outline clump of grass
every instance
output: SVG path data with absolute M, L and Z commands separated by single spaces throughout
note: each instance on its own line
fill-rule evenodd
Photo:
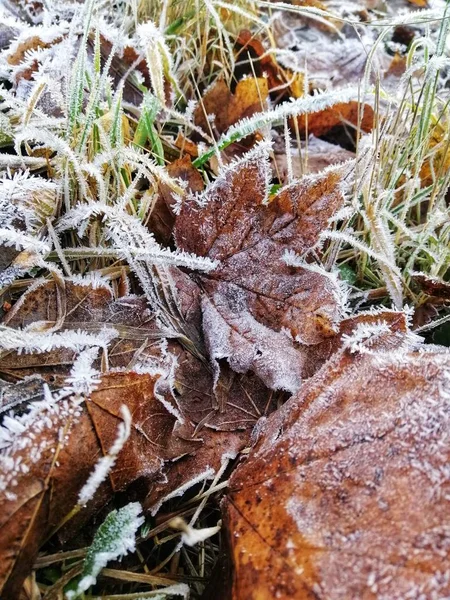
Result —
M 376 120 L 371 136 L 361 140 L 358 150 L 351 204 L 354 212 L 341 229 L 333 235 L 334 241 L 328 252 L 335 252 L 335 260 L 340 267 L 347 265 L 354 271 L 353 281 L 358 290 L 367 290 L 369 301 L 377 296 L 372 292 L 379 291 L 378 297 L 400 308 L 406 303 L 418 307 L 427 299 L 412 283 L 412 277 L 416 270 L 433 277 L 448 279 L 450 265 L 447 192 L 450 182 L 448 169 L 450 165 L 449 140 L 450 123 L 448 90 L 440 84 L 447 66 L 444 55 L 449 23 L 446 9 L 438 32 L 433 36 L 429 33 L 412 45 L 406 58 L 407 69 L 395 91 L 390 93 L 379 84 L 376 91 Z M 433 55 L 427 50 L 434 47 Z

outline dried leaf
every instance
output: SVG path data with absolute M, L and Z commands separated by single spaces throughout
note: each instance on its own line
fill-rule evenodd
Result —
M 162 336 L 143 298 L 125 297 L 115 300 L 106 282 L 93 278 L 78 281 L 63 280 L 43 282 L 29 289 L 7 315 L 9 327 L 36 326 L 45 329 L 58 327 L 69 333 L 79 329 L 98 332 L 105 327 L 114 327 L 119 334 L 108 350 L 108 366 L 128 367 L 129 371 L 103 374 L 99 385 L 81 405 L 63 399 L 55 405 L 35 405 L 34 400 L 42 400 L 45 392 L 42 379 L 28 380 L 15 386 L 1 386 L 2 411 L 11 410 L 17 415 L 36 410 L 38 414 L 26 421 L 25 430 L 20 421 L 6 419 L 4 424 L 12 427 L 12 445 L 7 440 L 0 468 L 3 483 L 0 498 L 4 510 L 0 519 L 0 557 L 4 558 L 0 572 L 0 586 L 6 597 L 17 589 L 29 571 L 40 546 L 54 528 L 58 527 L 77 501 L 78 493 L 101 456 L 107 456 L 116 439 L 124 404 L 132 416 L 131 431 L 127 442 L 117 457 L 108 481 L 103 483 L 92 501 L 59 531 L 60 541 L 70 539 L 111 497 L 114 492 L 125 490 L 139 480 L 139 494 L 149 508 L 159 506 L 165 498 L 205 478 L 212 478 L 226 460 L 233 458 L 249 441 L 250 429 L 259 418 L 272 410 L 280 400 L 280 396 L 267 389 L 257 377 L 237 375 L 225 365 L 218 379 L 204 357 L 192 354 L 176 340 L 170 340 L 163 352 L 158 342 Z M 56 395 L 63 385 L 75 357 L 75 352 L 58 349 L 32 354 L 9 353 L 0 360 L 0 370 L 14 381 L 30 373 L 41 372 L 52 381 Z M 176 269 L 172 269 L 173 282 L 178 291 L 180 317 L 186 320 L 186 330 L 195 340 L 200 322 L 199 290 L 192 280 Z M 136 363 L 161 371 L 168 362 L 174 367 L 174 373 L 169 372 L 158 379 L 145 373 L 129 372 Z M 95 365 L 99 370 L 103 364 L 98 360 Z M 158 394 L 153 388 L 158 381 Z
M 300 133 L 304 135 L 307 132 L 316 136 L 320 136 L 326 134 L 335 127 L 344 124 L 348 124 L 356 128 L 360 127 L 361 131 L 368 132 L 372 131 L 374 120 L 374 111 L 370 105 L 361 106 L 358 102 L 354 101 L 347 103 L 339 103 L 325 110 L 307 115 L 300 115 L 297 119 L 298 128 Z M 361 111 L 361 118 L 359 114 Z
M 430 137 L 428 144 L 430 156 L 426 158 L 420 171 L 420 175 L 423 186 L 433 185 L 437 179 L 447 172 L 450 167 L 450 154 L 447 135 L 447 126 L 438 121 L 430 132 Z
M 334 34 L 337 30 L 342 28 L 343 24 L 341 21 L 328 17 L 324 17 L 320 20 L 310 18 L 306 15 L 302 16 L 302 20 L 310 27 L 317 27 L 319 30 Z M 293 4 L 297 6 L 314 8 L 323 11 L 328 12 L 328 6 L 319 0 L 293 0 Z
M 199 334 L 201 327 L 201 303 L 199 287 L 186 275 L 175 268 L 171 270 L 172 281 L 177 295 L 178 307 L 186 338 L 183 346 L 176 340 L 169 341 L 167 350 L 172 361 L 176 361 L 174 380 L 176 395 L 176 407 L 183 416 L 196 425 L 207 425 L 216 429 L 231 431 L 250 428 L 263 415 L 267 414 L 280 399 L 251 373 L 245 376 L 236 374 L 226 365 L 222 366 L 220 377 L 216 378 L 208 361 Z M 53 281 L 43 283 L 26 292 L 7 315 L 8 326 L 17 327 L 29 325 L 33 320 L 33 315 L 47 326 L 54 326 L 60 318 L 64 330 L 84 330 L 97 332 L 106 327 L 113 327 L 119 334 L 109 349 L 107 358 L 109 367 L 122 367 L 132 368 L 135 362 L 147 359 L 159 364 L 164 362 L 159 342 L 164 333 L 157 325 L 143 297 L 123 297 L 114 301 L 110 287 L 105 283 L 97 283 L 95 288 L 86 282 L 82 284 L 66 280 L 62 289 Z M 38 372 L 50 382 L 61 381 L 68 375 L 75 356 L 72 350 L 58 349 L 53 351 L 29 354 L 7 353 L 0 359 L 0 372 L 14 381 Z M 173 396 L 167 391 L 167 402 L 173 402 Z M 113 410 L 119 418 L 120 405 Z M 99 359 L 95 364 L 100 370 L 101 364 Z M 188 340 L 193 347 L 187 349 Z
M 313 347 L 309 350 L 307 362 L 305 364 L 305 377 L 312 377 L 325 362 L 334 356 L 333 355 L 342 350 L 348 338 L 353 336 L 358 332 L 370 331 L 381 322 L 389 328 L 389 336 L 382 335 L 379 339 L 372 338 L 371 345 L 371 350 L 382 348 L 386 350 L 393 350 L 401 348 L 410 341 L 407 335 L 409 330 L 406 315 L 402 312 L 393 310 L 374 311 L 363 312 L 351 317 L 342 320 L 339 329 L 339 334 L 333 337 L 327 339 Z
M 57 36 L 50 41 L 46 41 L 40 38 L 39 35 L 31 35 L 28 37 L 24 36 L 15 43 L 9 50 L 6 55 L 6 60 L 8 64 L 17 66 L 23 62 L 28 52 L 41 48 L 48 48 L 55 44 L 60 42 L 62 38 L 61 36 Z
M 332 165 L 342 163 L 355 157 L 354 153 L 339 146 L 317 138 L 311 135 L 308 140 L 307 146 L 303 144 L 300 152 L 296 149 L 291 150 L 291 159 L 292 169 L 294 177 L 298 177 L 304 173 L 317 173 Z M 275 159 L 277 167 L 277 171 L 282 181 L 287 181 L 288 169 L 285 148 L 280 146 L 277 152 L 275 150 Z
M 33 418 L 26 421 L 22 431 L 16 433 L 11 444 L 3 454 L 0 469 L 2 484 L 1 501 L 3 509 L 0 521 L 0 587 L 5 597 L 11 597 L 29 571 L 40 546 L 47 536 L 76 505 L 78 494 L 100 457 L 107 454 L 117 437 L 117 426 L 121 422 L 120 407 L 125 404 L 132 415 L 132 432 L 110 473 L 110 483 L 105 482 L 99 492 L 83 511 L 84 522 L 108 500 L 112 490 L 122 490 L 141 477 L 152 478 L 158 474 L 164 461 L 178 458 L 196 447 L 196 443 L 180 439 L 173 435 L 177 419 L 154 394 L 155 379 L 146 374 L 126 373 L 114 373 L 102 377 L 101 384 L 82 405 L 68 399 L 37 408 Z
M 424 293 L 430 296 L 446 300 L 450 300 L 450 283 L 440 278 L 431 276 L 424 273 L 415 272 L 410 274 L 412 279 Z
M 178 353 L 178 364 L 175 376 L 175 383 L 178 394 L 177 399 L 178 407 L 184 416 L 195 424 L 205 425 L 221 431 L 233 431 L 251 428 L 257 422 L 259 418 L 272 412 L 278 402 L 282 400 L 282 395 L 275 393 L 267 388 L 259 378 L 252 373 L 240 374 L 231 370 L 228 364 L 224 360 L 220 365 L 220 374 L 215 382 L 212 369 L 200 361 L 191 354 L 175 346 L 171 346 L 172 353 Z
M 136 70 L 143 76 L 145 87 L 150 88 L 151 84 L 149 73 L 145 59 L 139 60 L 139 56 L 133 46 L 125 46 L 121 53 L 116 53 L 112 59 L 110 71 L 116 87 L 122 79 L 129 71 L 132 65 L 135 65 Z M 124 83 L 123 96 L 126 101 L 131 102 L 138 106 L 141 104 L 143 96 L 142 90 L 135 85 L 128 76 Z M 113 45 L 111 41 L 101 34 L 100 37 L 100 46 L 103 65 L 105 64 L 112 51 Z M 91 35 L 90 44 L 94 48 L 94 37 Z
M 162 182 L 159 195 L 151 212 L 148 222 L 148 226 L 158 242 L 165 245 L 169 244 L 175 220 L 175 216 L 173 210 L 176 200 L 172 191 Z M 187 190 L 193 193 L 202 191 L 204 186 L 203 180 L 198 170 L 192 164 L 188 155 L 186 155 L 167 166 L 167 174 L 174 179 L 179 179 L 186 182 Z
M 271 202 L 267 203 L 269 169 L 265 150 L 258 147 L 252 154 L 224 172 L 206 191 L 199 202 L 193 197 L 184 203 L 175 228 L 175 240 L 180 249 L 220 261 L 219 267 L 207 276 L 194 276 L 202 290 L 203 331 L 210 358 L 217 360 L 227 358 L 233 370 L 241 374 L 251 370 L 270 388 L 296 391 L 300 384 L 305 357 L 302 347 L 316 344 L 336 333 L 342 310 L 339 286 L 331 276 L 314 268 L 290 266 L 285 260 L 286 252 L 295 252 L 301 256 L 315 244 L 321 231 L 326 228 L 329 219 L 341 205 L 340 176 L 337 172 L 330 172 L 320 178 L 305 178 L 283 189 Z
M 268 84 L 266 78 L 262 77 L 257 78 L 249 77 L 238 82 L 233 94 L 223 79 L 219 79 L 204 95 L 194 113 L 194 122 L 206 132 L 214 131 L 217 135 L 224 133 L 229 127 L 245 117 L 249 117 L 262 110 L 265 106 L 268 95 Z
M 247 460 L 232 476 L 229 493 L 224 505 L 225 521 L 233 566 L 233 599 L 306 598 L 444 598 L 450 593 L 450 584 L 445 574 L 449 571 L 448 492 L 447 468 L 449 457 L 446 437 L 450 422 L 448 399 L 450 357 L 449 353 L 398 351 L 384 347 L 380 335 L 377 349 L 372 348 L 368 334 L 361 352 L 341 351 L 290 400 L 261 426 L 258 442 Z M 379 333 L 385 329 L 379 322 Z
M 244 61 L 250 58 L 252 62 L 247 65 L 236 65 L 236 69 L 234 75 L 237 79 L 244 74 L 248 76 L 254 74 L 259 78 L 263 77 L 267 78 L 269 93 L 273 89 L 281 86 L 287 82 L 284 73 L 271 54 L 267 53 L 260 40 L 251 32 L 245 29 L 240 32 L 236 42 L 236 61 L 240 60 Z
M 79 280 L 41 281 L 28 290 L 5 316 L 4 323 L 13 328 L 22 328 L 34 324 L 44 330 L 58 326 L 64 330 L 71 331 L 83 330 L 95 333 L 100 332 L 104 327 L 116 329 L 119 334 L 118 339 L 109 350 L 108 356 L 109 367 L 126 367 L 132 360 L 134 355 L 145 339 L 155 339 L 160 333 L 154 322 L 154 317 L 143 298 L 131 297 L 114 300 L 111 289 L 105 281 Z M 76 354 L 71 350 L 62 348 L 46 352 L 27 354 L 19 354 L 13 351 L 0 353 L 0 372 L 10 380 L 15 381 L 38 371 L 42 376 L 48 376 L 50 382 L 56 378 L 67 376 Z

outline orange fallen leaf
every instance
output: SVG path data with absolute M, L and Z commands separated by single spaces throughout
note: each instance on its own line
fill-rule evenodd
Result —
M 267 53 L 260 40 L 253 33 L 245 29 L 240 32 L 236 42 L 237 53 L 236 60 L 245 60 L 250 56 L 252 63 L 244 67 L 240 66 L 236 67 L 239 71 L 239 75 L 244 75 L 251 76 L 254 72 L 258 78 L 267 78 L 269 92 L 281 86 L 287 81 L 283 71 L 274 59 L 272 55 Z
M 307 115 L 301 115 L 297 117 L 297 121 L 299 132 L 303 135 L 307 132 L 316 136 L 320 136 L 328 133 L 332 129 L 337 126 L 345 124 L 349 124 L 355 128 L 360 127 L 363 132 L 369 132 L 372 130 L 374 121 L 374 111 L 370 105 L 361 106 L 358 102 L 353 101 L 348 103 L 339 103 L 325 110 Z M 362 116 L 360 118 L 360 111 Z
M 40 48 L 48 48 L 55 44 L 59 43 L 63 37 L 57 37 L 50 42 L 42 40 L 38 35 L 30 35 L 32 36 L 19 40 L 13 47 L 6 56 L 6 60 L 8 64 L 16 66 L 23 62 L 28 52 L 32 50 L 36 50 Z
M 0 357 L 0 372 L 9 379 L 19 380 L 32 373 L 35 378 L 2 388 L 0 414 L 10 413 L 6 422 L 12 426 L 11 413 L 32 415 L 24 421 L 20 419 L 12 430 L 12 441 L 3 449 L 0 474 L 3 478 L 0 499 L 3 509 L 0 519 L 0 591 L 8 598 L 14 595 L 29 572 L 38 550 L 50 533 L 62 523 L 76 503 L 78 494 L 100 457 L 106 455 L 115 442 L 123 404 L 132 417 L 130 435 L 106 481 L 89 503 L 57 533 L 62 543 L 79 531 L 115 492 L 127 489 L 139 479 L 139 493 L 148 508 L 157 508 L 171 492 L 213 475 L 221 468 L 223 461 L 233 457 L 248 443 L 251 428 L 258 419 L 272 410 L 280 398 L 253 375 L 236 375 L 224 364 L 219 379 L 215 377 L 206 360 L 190 353 L 175 340 L 170 340 L 163 352 L 158 342 L 162 336 L 143 298 L 125 296 L 114 301 L 110 288 L 103 282 L 90 283 L 63 280 L 44 282 L 26 292 L 7 315 L 8 327 L 18 328 L 39 322 L 42 329 L 57 326 L 68 334 L 81 329 L 93 333 L 112 326 L 119 335 L 108 348 L 107 365 L 128 371 L 102 373 L 98 387 L 80 403 L 66 396 L 53 404 L 45 396 L 44 383 L 46 378 L 56 397 L 67 384 L 66 379 L 76 356 L 75 351 L 61 349 L 29 354 L 5 353 Z M 179 286 L 179 315 L 188 321 L 185 332 L 193 337 L 200 318 L 197 287 L 182 273 L 174 270 L 174 284 Z M 168 380 L 162 367 L 160 377 L 132 371 L 138 359 L 151 362 L 156 370 L 167 359 L 176 367 Z M 94 367 L 101 371 L 103 357 L 94 362 Z M 36 378 L 36 373 L 42 373 L 45 379 Z
M 232 593 L 228 596 L 234 600 L 258 600 L 302 598 L 443 598 L 450 594 L 449 570 L 448 475 L 449 454 L 447 436 L 450 424 L 448 401 L 450 358 L 448 353 L 400 351 L 380 347 L 371 349 L 369 330 L 359 329 L 360 351 L 355 348 L 340 352 L 289 401 L 260 427 L 258 440 L 247 461 L 234 472 L 224 506 L 224 517 L 232 564 Z
M 447 126 L 438 121 L 434 125 L 430 130 L 430 136 L 428 141 L 429 155 L 424 161 L 420 173 L 423 187 L 433 185 L 436 179 L 444 176 L 450 167 L 450 151 L 447 132 Z
M 208 134 L 212 128 L 213 133 L 221 134 L 242 118 L 249 117 L 262 110 L 265 106 L 268 96 L 268 86 L 267 79 L 263 77 L 258 78 L 248 77 L 237 83 L 234 93 L 230 90 L 223 79 L 219 79 L 204 95 L 194 113 L 194 122 Z M 211 121 L 207 117 L 211 115 Z
M 153 394 L 155 380 L 148 375 L 139 375 L 135 373 L 117 373 L 103 376 L 99 387 L 81 405 L 75 398 L 65 397 L 50 404 L 48 398 L 40 404 L 32 405 L 29 416 L 17 423 L 21 430 L 13 431 L 12 440 L 3 452 L 0 468 L 2 513 L 0 519 L 0 589 L 3 598 L 15 598 L 25 576 L 29 573 L 40 546 L 52 530 L 59 525 L 76 504 L 78 495 L 100 457 L 108 452 L 117 436 L 117 426 L 121 422 L 120 407 L 124 404 L 132 415 L 132 432 L 110 473 L 110 480 L 103 483 L 82 514 L 84 522 L 108 500 L 112 490 L 124 489 L 141 476 L 150 477 L 158 473 L 165 458 L 174 459 L 189 451 L 196 444 L 169 435 L 176 419 Z M 42 400 L 45 393 L 42 388 Z

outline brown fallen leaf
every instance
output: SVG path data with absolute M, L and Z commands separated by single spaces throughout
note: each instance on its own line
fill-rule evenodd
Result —
M 324 135 L 334 128 L 340 125 L 349 125 L 355 128 L 360 127 L 361 131 L 368 132 L 372 130 L 374 122 L 374 112 L 370 104 L 362 106 L 356 101 L 345 103 L 339 103 L 325 110 L 307 115 L 300 115 L 297 119 L 298 131 L 303 135 L 307 132 L 316 136 Z
M 201 127 L 207 134 L 211 131 L 218 136 L 223 133 L 232 125 L 244 118 L 249 117 L 265 108 L 268 95 L 268 86 L 267 79 L 263 77 L 256 78 L 248 76 L 237 83 L 234 94 L 229 88 L 223 79 L 219 79 L 203 96 L 194 113 L 194 121 L 196 125 Z
M 277 64 L 272 55 L 267 53 L 261 42 L 253 33 L 245 29 L 240 32 L 236 42 L 236 61 L 244 61 L 250 57 L 251 61 L 248 65 L 236 65 L 234 76 L 238 79 L 244 75 L 250 76 L 254 74 L 259 78 L 263 77 L 267 78 L 269 93 L 276 88 L 281 87 L 287 83 L 286 76 L 280 66 Z
M 308 138 L 307 149 L 306 144 L 302 144 L 301 151 L 291 149 L 291 164 L 294 177 L 298 177 L 302 174 L 318 173 L 328 167 L 334 165 L 342 163 L 355 157 L 355 153 L 336 145 L 317 138 L 312 135 Z M 274 156 L 277 167 L 277 171 L 282 181 L 287 181 L 288 172 L 286 152 L 284 146 L 284 140 L 282 140 L 283 149 L 280 142 L 278 149 L 275 150 Z
M 423 163 L 420 172 L 423 187 L 434 184 L 437 179 L 447 172 L 450 167 L 450 153 L 447 142 L 447 125 L 438 121 L 432 128 L 428 145 L 430 156 Z
M 175 220 L 175 215 L 173 211 L 174 205 L 176 201 L 172 191 L 162 182 L 158 197 L 148 219 L 148 225 L 149 229 L 154 235 L 156 240 L 163 245 L 168 245 L 170 241 Z M 199 171 L 192 164 L 189 155 L 186 154 L 167 166 L 167 174 L 174 179 L 179 179 L 186 182 L 187 190 L 193 193 L 200 192 L 204 187 L 204 183 Z
M 411 275 L 412 280 L 416 283 L 423 292 L 429 296 L 444 300 L 450 300 L 450 283 L 440 278 L 431 276 L 424 273 L 414 272 Z
M 22 29 L 17 37 L 10 45 L 5 54 L 5 62 L 14 69 L 14 78 L 16 85 L 22 80 L 31 80 L 38 69 L 39 65 L 39 61 L 32 53 L 36 51 L 48 49 L 58 45 L 66 36 L 67 31 L 63 28 L 56 28 L 52 31 L 46 30 L 43 26 L 37 25 L 26 29 Z
M 151 80 L 147 64 L 144 56 L 139 54 L 134 47 L 130 45 L 126 45 L 121 51 L 116 53 L 112 59 L 111 64 L 110 71 L 116 87 L 125 77 L 123 84 L 123 96 L 126 101 L 133 103 L 137 106 L 141 104 L 143 95 L 141 89 L 135 85 L 128 75 L 135 70 L 139 72 L 143 78 L 145 86 L 151 90 Z M 100 34 L 100 44 L 102 61 L 104 65 L 109 58 L 114 44 L 104 34 Z M 166 81 L 164 82 L 166 95 L 170 94 L 170 84 Z M 91 48 L 94 49 L 95 37 L 91 35 L 89 41 Z
M 448 452 L 450 355 L 446 352 L 418 352 L 393 350 L 382 343 L 390 339 L 388 328 L 380 324 L 372 330 L 362 328 L 347 340 L 347 349 L 336 354 L 319 373 L 308 381 L 299 393 L 260 426 L 258 440 L 249 457 L 232 475 L 229 492 L 223 506 L 225 524 L 232 562 L 232 600 L 310 598 L 342 599 L 359 598 L 444 598 L 450 594 L 449 570 L 448 483 Z M 371 343 L 372 337 L 378 331 L 376 349 Z
M 10 47 L 6 56 L 6 60 L 8 64 L 16 66 L 23 62 L 26 55 L 30 50 L 35 50 L 39 48 L 49 48 L 52 44 L 59 43 L 62 39 L 59 35 L 50 41 L 45 41 L 38 35 L 33 35 L 30 31 L 30 35 L 24 36 L 15 42 L 14 45 Z M 39 33 L 39 29 L 36 27 L 36 33 Z
M 168 341 L 165 360 L 161 352 L 160 341 L 168 334 L 159 328 L 143 297 L 123 297 L 115 300 L 107 283 L 89 284 L 89 279 L 81 283 L 68 280 L 61 281 L 59 286 L 52 280 L 32 288 L 24 294 L 7 315 L 5 323 L 14 328 L 26 326 L 36 321 L 51 327 L 59 321 L 63 331 L 85 330 L 95 333 L 107 327 L 113 328 L 118 334 L 108 349 L 107 360 L 109 368 L 132 368 L 137 363 L 148 361 L 163 365 L 164 360 L 176 361 L 174 377 L 176 407 L 182 415 L 196 426 L 206 425 L 215 429 L 231 431 L 250 428 L 261 416 L 269 412 L 281 398 L 270 390 L 252 373 L 244 376 L 233 372 L 226 364 L 222 365 L 220 376 L 216 380 L 199 335 L 201 324 L 200 290 L 189 277 L 176 269 L 172 269 L 171 276 L 177 295 L 179 311 L 184 323 L 184 331 L 189 337 L 184 346 L 175 338 Z M 43 353 L 20 354 L 10 351 L 0 356 L 0 374 L 12 381 L 20 381 L 25 377 L 39 372 L 50 383 L 64 384 L 77 353 L 72 350 L 59 348 Z M 172 392 L 167 390 L 167 402 L 173 402 Z M 102 365 L 100 358 L 94 364 L 99 370 Z M 185 345 L 189 342 L 193 346 L 190 352 Z
M 301 256 L 317 242 L 320 233 L 327 227 L 329 218 L 341 207 L 343 199 L 340 190 L 341 174 L 331 171 L 324 176 L 305 178 L 281 190 L 274 199 L 267 203 L 269 168 L 266 149 L 260 146 L 227 170 L 199 198 L 186 199 L 177 218 L 174 234 L 177 248 L 219 261 L 218 267 L 207 275 L 192 275 L 202 291 L 201 301 L 204 338 L 211 360 L 227 359 L 232 369 L 239 373 L 254 372 L 269 388 L 295 391 L 299 388 L 307 347 L 317 344 L 327 337 L 335 335 L 342 312 L 342 302 L 338 283 L 328 274 L 307 265 L 295 266 L 285 257 L 295 253 Z
M 141 477 L 150 478 L 158 473 L 164 460 L 175 459 L 190 451 L 196 443 L 179 439 L 171 434 L 177 419 L 154 394 L 155 379 L 146 374 L 126 373 L 116 373 L 103 376 L 98 388 L 83 403 L 73 396 L 62 394 L 51 400 L 45 396 L 41 402 L 31 406 L 31 411 L 18 421 L 15 429 L 11 426 L 11 440 L 2 453 L 0 467 L 2 513 L 0 519 L 0 590 L 3 598 L 15 598 L 25 577 L 29 572 L 41 544 L 71 511 L 76 504 L 78 495 L 100 457 L 108 453 L 117 437 L 118 426 L 122 419 L 119 407 L 126 406 L 131 414 L 131 432 L 110 473 L 110 480 L 102 484 L 100 490 L 82 511 L 85 520 L 100 508 L 109 499 L 112 490 L 122 490 Z
M 50 533 L 61 524 L 76 503 L 78 493 L 101 456 L 107 454 L 116 439 L 123 404 L 128 408 L 132 419 L 130 436 L 110 473 L 108 482 L 103 484 L 90 503 L 58 532 L 60 542 L 70 540 L 113 495 L 139 481 L 138 497 L 146 498 L 146 506 L 155 510 L 173 493 L 215 475 L 225 461 L 235 457 L 249 441 L 250 429 L 259 418 L 272 410 L 281 400 L 280 395 L 268 390 L 255 375 L 236 375 L 226 364 L 217 379 L 205 358 L 192 354 L 174 338 L 162 349 L 159 342 L 163 333 L 157 326 L 142 297 L 123 297 L 115 301 L 107 282 L 94 279 L 46 281 L 29 289 L 7 315 L 7 325 L 13 329 L 31 325 L 42 330 L 58 327 L 69 334 L 79 330 L 96 333 L 105 328 L 114 328 L 119 336 L 110 343 L 106 361 L 110 367 L 128 368 L 128 372 L 104 373 L 97 389 L 78 406 L 63 398 L 58 405 L 34 404 L 45 396 L 44 380 L 22 378 L 41 372 L 52 385 L 55 395 L 62 393 L 77 353 L 71 350 L 60 349 L 31 354 L 5 353 L 0 359 L 0 372 L 19 384 L 0 386 L 1 415 L 8 411 L 4 425 L 13 426 L 12 413 L 19 419 L 10 437 L 6 436 L 0 471 L 3 478 L 0 499 L 4 510 L 0 525 L 0 557 L 4 557 L 0 571 L 0 593 L 14 594 L 28 574 L 37 552 Z M 174 284 L 179 286 L 180 316 L 188 320 L 194 333 L 200 322 L 200 306 L 191 293 L 199 290 L 186 275 L 173 269 Z M 146 365 L 162 375 L 157 379 L 142 371 Z M 105 361 L 104 356 L 93 363 L 101 371 Z M 35 417 L 26 418 L 29 411 L 38 413 Z M 21 419 L 26 419 L 26 428 L 22 430 Z M 135 365 L 142 373 L 132 372 Z M 154 394 L 155 381 L 159 392 Z
M 108 350 L 107 361 L 110 367 L 127 367 L 146 338 L 152 342 L 162 334 L 154 323 L 154 317 L 143 298 L 131 297 L 114 300 L 111 289 L 105 281 L 82 279 L 74 281 L 66 280 L 38 282 L 26 292 L 22 296 L 5 316 L 4 324 L 17 329 L 32 325 L 43 330 L 55 327 L 69 331 L 85 330 L 96 334 L 105 327 L 115 328 L 119 335 Z M 19 381 L 24 377 L 38 372 L 51 382 L 56 379 L 63 380 L 68 375 L 76 355 L 75 351 L 64 348 L 47 351 L 22 354 L 12 351 L 1 351 L 0 356 L 0 375 L 12 382 Z
M 389 336 L 383 335 L 379 338 L 373 338 L 371 341 L 371 350 L 382 348 L 394 350 L 403 347 L 409 340 L 407 334 L 409 330 L 407 319 L 405 313 L 392 310 L 380 310 L 363 312 L 351 317 L 342 320 L 339 327 L 339 332 L 336 336 L 329 338 L 309 349 L 307 360 L 305 364 L 305 377 L 312 377 L 326 361 L 333 357 L 333 355 L 342 350 L 348 337 L 365 328 L 370 332 L 374 326 L 381 322 L 389 329 Z

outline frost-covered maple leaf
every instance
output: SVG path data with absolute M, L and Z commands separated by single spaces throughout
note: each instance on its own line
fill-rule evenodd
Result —
M 234 472 L 223 507 L 233 572 L 231 597 L 236 599 L 259 598 L 326 598 L 332 600 L 346 598 L 447 598 L 450 592 L 449 572 L 448 477 L 449 386 L 450 356 L 442 347 L 413 353 L 406 345 L 399 351 L 399 332 L 388 333 L 391 325 L 379 315 L 379 324 L 370 323 L 365 316 L 352 336 L 360 350 L 351 343 L 334 357 L 292 398 L 259 427 L 258 439 L 246 462 Z M 361 348 L 362 332 L 366 340 Z
M 307 177 L 286 186 L 269 202 L 269 186 L 270 172 L 267 144 L 256 147 L 243 159 L 228 167 L 201 195 L 189 197 L 183 204 L 175 225 L 175 239 L 179 249 L 220 262 L 219 266 L 205 275 L 194 276 L 201 290 L 202 325 L 207 347 L 212 360 L 228 359 L 230 366 L 239 373 L 254 371 L 268 387 L 295 392 L 300 385 L 307 348 L 336 333 L 343 310 L 343 300 L 341 288 L 336 278 L 325 270 L 300 260 L 292 260 L 292 256 L 302 256 L 317 243 L 321 231 L 327 227 L 329 219 L 343 205 L 340 171 L 329 171 L 318 177 Z

